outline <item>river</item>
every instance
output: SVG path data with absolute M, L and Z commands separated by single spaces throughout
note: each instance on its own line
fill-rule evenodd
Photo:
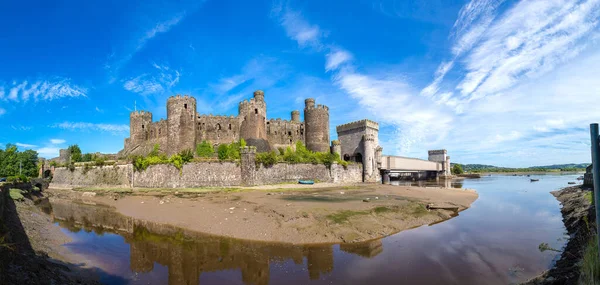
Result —
M 580 175 L 531 175 L 540 182 L 530 182 L 530 177 L 493 175 L 475 179 L 467 179 L 451 186 L 478 190 L 479 197 L 471 207 L 450 220 L 409 230 L 381 239 L 359 244 L 290 245 L 246 241 L 198 234 L 191 240 L 185 237 L 178 228 L 150 224 L 127 231 L 132 219 L 113 213 L 110 209 L 80 204 L 52 204 L 52 213 L 63 231 L 74 240 L 65 246 L 83 258 L 82 262 L 98 265 L 102 283 L 115 284 L 398 284 L 506 284 L 523 282 L 550 268 L 560 255 L 558 251 L 538 249 L 541 243 L 546 243 L 552 248 L 561 250 L 568 240 L 560 212 L 560 204 L 549 192 L 567 186 L 567 182 L 574 181 Z M 107 230 L 108 227 L 125 230 Z

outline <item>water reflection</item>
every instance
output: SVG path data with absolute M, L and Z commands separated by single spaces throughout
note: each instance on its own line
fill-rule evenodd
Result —
M 463 183 L 464 179 L 450 179 L 428 180 L 418 180 L 414 181 L 410 180 L 405 180 L 391 179 L 390 182 L 391 185 L 400 186 L 407 186 L 428 187 L 432 187 L 455 188 L 463 188 Z
M 460 216 L 441 223 L 401 232 L 383 239 L 360 244 L 322 245 L 295 245 L 245 241 L 211 236 L 184 231 L 179 228 L 138 221 L 114 213 L 111 208 L 54 200 L 50 211 L 74 242 L 67 246 L 110 274 L 128 280 L 132 284 L 373 284 L 508 284 L 522 282 L 548 269 L 560 255 L 554 251 L 539 252 L 539 243 L 548 243 L 550 247 L 561 249 L 567 240 L 558 201 L 548 192 L 567 186 L 567 181 L 573 181 L 578 175 L 562 176 L 558 175 L 532 176 L 541 180 L 532 184 L 527 177 L 493 175 L 460 181 L 442 181 L 443 185 L 424 182 L 415 182 L 434 191 L 440 186 L 476 189 L 480 197 L 468 210 L 461 212 Z M 106 283 L 115 284 L 117 280 L 102 279 Z
M 270 264 L 284 262 L 290 260 L 297 265 L 305 264 L 309 280 L 316 280 L 324 275 L 332 272 L 334 267 L 334 254 L 333 245 L 298 245 L 244 241 L 230 238 L 218 237 L 184 230 L 176 227 L 141 221 L 115 213 L 111 208 L 56 200 L 49 207 L 45 204 L 46 211 L 52 215 L 59 225 L 72 233 L 92 233 L 103 236 L 107 231 L 119 233 L 124 238 L 124 242 L 129 245 L 129 259 L 130 271 L 138 273 L 148 273 L 155 270 L 155 264 L 168 267 L 168 284 L 199 284 L 201 273 L 231 270 L 241 270 L 241 278 L 244 284 L 268 284 L 270 279 Z M 381 240 L 340 246 L 340 250 L 366 258 L 374 257 L 383 251 Z M 83 247 L 75 248 L 78 253 L 93 254 L 98 248 L 87 249 Z

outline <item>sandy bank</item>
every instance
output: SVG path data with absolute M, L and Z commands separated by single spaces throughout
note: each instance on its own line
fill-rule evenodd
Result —
M 475 191 L 460 189 L 406 187 L 372 184 L 349 185 L 323 188 L 324 185 L 309 186 L 287 185 L 280 185 L 250 189 L 229 189 L 223 192 L 180 192 L 175 189 L 170 192 L 152 192 L 121 194 L 116 194 L 112 191 L 95 190 L 95 196 L 79 191 L 51 189 L 50 193 L 58 199 L 82 199 L 88 202 L 105 204 L 112 207 L 121 214 L 140 220 L 173 225 L 191 230 L 205 233 L 249 240 L 298 243 L 358 242 L 383 237 L 407 229 L 441 221 L 456 215 L 451 210 L 427 210 L 425 205 L 432 203 L 438 206 L 455 206 L 462 210 L 467 209 L 478 196 Z

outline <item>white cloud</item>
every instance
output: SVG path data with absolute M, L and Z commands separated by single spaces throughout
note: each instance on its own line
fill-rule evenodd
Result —
M 61 150 L 57 147 L 43 147 L 36 149 L 36 150 L 41 157 L 47 158 L 51 158 L 58 157 L 59 155 L 59 150 Z
M 87 89 L 76 85 L 72 84 L 70 79 L 62 78 L 55 78 L 53 79 L 39 79 L 30 84 L 27 80 L 25 80 L 19 83 L 14 83 L 12 87 L 6 85 L 0 88 L 10 90 L 7 97 L 0 96 L 0 99 L 26 102 L 31 99 L 35 101 L 48 101 L 68 97 L 86 97 Z
M 300 47 L 310 46 L 317 49 L 321 49 L 321 38 L 323 38 L 325 34 L 317 25 L 312 25 L 304 19 L 300 12 L 291 10 L 288 6 L 280 3 L 273 7 L 272 14 L 278 17 L 280 23 L 285 29 L 288 36 L 296 41 Z
M 6 112 L 6 110 L 2 108 L 0 108 L 0 116 L 5 114 Z
M 326 65 L 325 67 L 326 71 L 330 71 L 336 69 L 341 65 L 351 60 L 352 59 L 352 55 L 347 51 L 341 49 L 332 50 L 332 51 L 326 55 Z
M 51 144 L 63 144 L 67 141 L 66 140 L 62 139 L 50 139 Z
M 108 132 L 116 134 L 129 132 L 129 125 L 107 124 L 102 124 L 82 122 L 65 122 L 52 125 L 52 127 L 58 128 L 75 131 L 79 130 L 86 131 L 95 131 Z
M 159 65 L 153 62 L 152 65 L 157 71 L 152 73 L 145 73 L 129 80 L 124 83 L 123 88 L 129 91 L 143 95 L 160 94 L 168 91 L 178 83 L 180 78 L 180 72 L 177 70 L 173 70 L 169 67 L 165 65 Z
M 36 145 L 21 143 L 16 143 L 15 145 L 22 148 L 32 148 L 37 147 Z
M 175 16 L 165 21 L 157 23 L 153 28 L 145 32 L 145 33 L 142 37 L 138 39 L 138 43 L 136 48 L 136 52 L 143 48 L 147 42 L 162 33 L 165 33 L 172 29 L 175 26 L 184 18 L 185 14 L 183 13 Z

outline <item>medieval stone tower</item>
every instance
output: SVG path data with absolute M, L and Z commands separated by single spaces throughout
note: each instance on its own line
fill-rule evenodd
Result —
M 195 150 L 196 146 L 196 100 L 194 97 L 177 95 L 170 97 L 167 101 L 167 125 L 168 133 L 167 140 L 168 146 L 164 146 L 163 151 L 170 155 L 185 149 Z
M 378 123 L 370 120 L 362 120 L 337 126 L 338 141 L 332 142 L 332 148 L 334 148 L 335 152 L 340 151 L 341 158 L 347 161 L 354 161 L 363 165 L 363 182 L 375 182 L 380 181 L 381 176 L 379 170 L 381 159 L 382 149 L 379 145 L 378 137 L 379 129 Z
M 330 152 L 329 137 L 329 107 L 322 105 L 315 105 L 315 99 L 309 97 L 305 102 L 304 116 L 306 128 L 305 143 L 309 150 L 321 152 Z
M 151 125 L 152 121 L 152 113 L 145 111 L 135 111 L 130 113 L 130 139 L 129 143 L 132 145 L 137 145 L 143 143 L 148 137 L 148 131 Z
M 270 151 L 271 148 L 267 139 L 266 126 L 266 118 L 267 114 L 266 109 L 266 104 L 264 100 L 264 92 L 260 90 L 254 91 L 254 97 L 248 101 L 244 101 L 239 104 L 239 116 L 241 119 L 240 137 L 246 141 L 248 145 L 256 147 L 258 152 Z

